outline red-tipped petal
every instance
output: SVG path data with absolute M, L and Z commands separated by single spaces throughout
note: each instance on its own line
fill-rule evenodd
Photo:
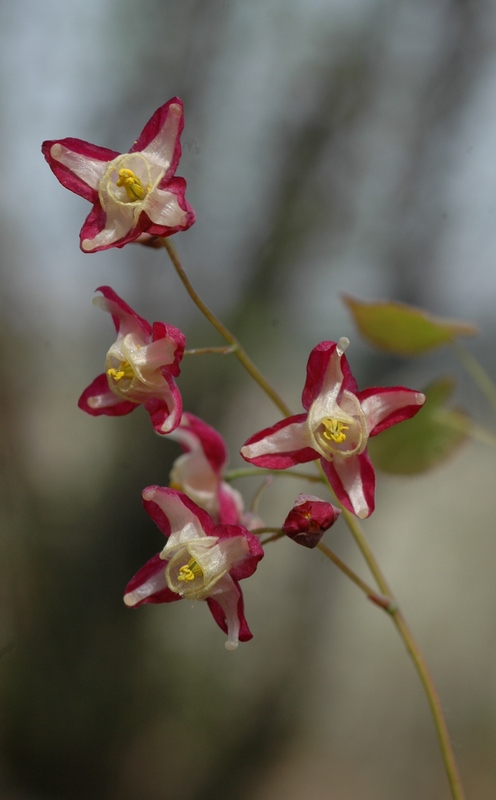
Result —
M 119 153 L 86 142 L 75 138 L 65 138 L 67 139 L 45 141 L 42 145 L 42 152 L 50 167 L 60 183 L 71 191 L 94 203 L 98 202 L 98 181 L 103 171 L 103 165 L 117 157 Z
M 374 436 L 393 425 L 412 417 L 417 413 L 425 402 L 425 395 L 417 391 L 401 387 L 389 387 L 385 388 L 370 388 L 356 394 L 366 417 L 370 436 Z
M 152 336 L 152 326 L 142 317 L 138 314 L 109 286 L 100 286 L 95 291 L 99 292 L 103 295 L 104 301 L 100 300 L 94 299 L 94 304 L 110 313 L 117 333 L 121 332 L 124 336 L 128 333 L 137 333 L 147 338 Z
M 181 599 L 181 596 L 173 592 L 168 588 L 165 577 L 165 573 L 167 562 L 161 559 L 159 553 L 150 559 L 133 577 L 126 586 L 124 598 L 125 604 L 129 607 L 137 607 L 144 604 L 157 604 L 167 602 L 173 602 Z
M 273 426 L 265 429 L 251 436 L 241 449 L 241 454 L 245 460 L 257 466 L 272 469 L 285 469 L 300 463 L 304 463 L 315 459 L 320 456 L 311 446 L 311 442 L 306 424 L 307 414 L 299 414 L 280 421 Z
M 244 615 L 244 602 L 241 588 L 236 580 L 231 578 L 232 584 L 232 589 L 206 598 L 207 603 L 214 619 L 219 626 L 228 636 L 228 640 L 226 643 L 226 649 L 232 650 L 237 648 L 238 641 L 249 641 L 253 636 L 249 628 Z
M 307 371 L 306 380 L 302 395 L 302 404 L 306 411 L 323 391 L 335 391 L 336 399 L 341 390 L 345 389 L 351 392 L 356 393 L 357 385 L 345 356 L 339 356 L 339 343 L 324 341 L 315 347 L 310 354 L 307 365 Z M 347 340 L 341 340 L 348 344 Z
M 368 454 L 365 450 L 362 454 L 346 458 L 338 459 L 331 461 L 321 460 L 322 466 L 335 493 L 337 498 L 346 509 L 362 519 L 368 517 L 373 511 L 375 507 L 375 473 Z
M 129 401 L 124 401 L 115 395 L 110 389 L 108 383 L 107 375 L 103 373 L 96 378 L 83 392 L 78 401 L 78 407 L 87 413 L 93 416 L 107 415 L 108 416 L 120 416 L 125 415 L 133 411 L 137 406 L 137 404 Z

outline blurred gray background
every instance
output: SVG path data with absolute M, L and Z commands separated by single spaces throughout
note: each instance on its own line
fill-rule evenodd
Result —
M 489 372 L 495 374 L 496 210 L 496 4 L 487 0 L 250 0 L 2 0 L 0 7 L 1 115 L 1 334 L 0 789 L 4 800 L 295 800 L 315 796 L 329 800 L 449 800 L 448 790 L 428 709 L 416 675 L 390 622 L 320 555 L 285 541 L 274 544 L 245 588 L 246 614 L 255 639 L 229 654 L 205 604 L 180 603 L 130 611 L 121 603 L 124 586 L 140 565 L 162 546 L 162 538 L 141 507 L 140 492 L 148 483 L 165 483 L 179 447 L 154 435 L 143 410 L 121 419 L 89 418 L 76 408 L 77 397 L 101 369 L 114 332 L 109 318 L 90 306 L 94 288 L 107 283 L 143 316 L 181 326 L 191 348 L 221 343 L 188 300 L 164 253 L 134 246 L 92 255 L 81 254 L 77 235 L 90 206 L 58 184 L 40 154 L 41 140 L 73 136 L 126 152 L 155 109 L 175 94 L 184 98 L 186 118 L 181 165 L 198 222 L 175 240 L 191 278 L 207 302 L 228 323 L 294 410 L 299 411 L 306 359 L 315 343 L 344 335 L 352 339 L 348 355 L 360 385 L 402 383 L 419 389 L 436 375 L 451 373 L 458 377 L 457 398 L 481 424 L 493 424 L 486 405 L 448 350 L 411 363 L 379 355 L 361 343 L 339 296 L 344 291 L 364 300 L 391 298 L 480 324 L 481 336 L 469 344 Z M 469 444 L 439 470 L 411 480 L 378 476 L 377 510 L 365 527 L 436 678 L 469 798 L 496 798 L 496 634 L 494 454 L 482 444 Z M 229 442 L 233 466 L 240 466 L 239 447 L 251 433 L 278 420 L 278 413 L 231 358 L 185 359 L 180 384 L 186 407 L 218 428 Z M 297 494 L 312 487 L 278 479 L 265 493 L 259 511 L 268 524 L 279 525 Z M 325 539 L 364 576 L 366 572 L 341 522 Z M 241 483 L 248 506 L 260 481 Z

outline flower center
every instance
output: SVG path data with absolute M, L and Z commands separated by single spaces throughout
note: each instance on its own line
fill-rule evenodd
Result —
M 119 170 L 119 179 L 116 183 L 117 186 L 124 188 L 129 199 L 132 202 L 143 200 L 149 190 L 149 185 L 144 189 L 140 179 L 131 169 L 123 168 Z
M 178 581 L 187 582 L 193 581 L 195 578 L 203 576 L 203 572 L 200 566 L 197 561 L 193 558 L 191 558 L 187 565 L 183 565 L 179 570 L 177 578 Z
M 128 361 L 121 361 L 118 369 L 112 368 L 107 369 L 107 376 L 118 382 L 124 377 L 130 379 L 134 378 L 134 371 L 131 365 Z
M 340 444 L 346 440 L 346 435 L 344 431 L 348 430 L 349 426 L 335 418 L 326 418 L 328 419 L 323 419 L 321 423 L 325 429 L 322 435 L 326 440 L 335 442 L 336 444 Z

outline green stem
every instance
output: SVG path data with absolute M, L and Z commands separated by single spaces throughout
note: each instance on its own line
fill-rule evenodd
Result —
M 165 248 L 176 271 L 191 299 L 207 319 L 227 342 L 232 346 L 235 355 L 255 381 L 270 398 L 285 417 L 292 416 L 289 408 L 271 386 L 249 357 L 239 342 L 209 308 L 203 301 L 193 287 L 182 265 L 177 249 L 169 237 L 160 240 Z
M 229 470 L 223 475 L 223 479 L 230 482 L 240 478 L 249 477 L 259 477 L 271 475 L 275 478 L 291 477 L 312 482 L 317 482 L 321 483 L 325 482 L 321 476 L 314 475 L 289 469 L 284 471 L 259 468 L 258 467 L 252 468 L 242 468 Z
M 258 536 L 268 533 L 276 534 L 280 537 L 284 536 L 282 529 L 279 527 L 275 527 L 265 526 L 267 527 L 255 528 L 250 530 L 251 533 Z
M 377 595 L 375 591 L 343 562 L 333 551 L 322 542 L 318 542 L 317 548 L 333 563 L 374 602 L 384 608 L 389 608 L 389 598 Z M 268 533 L 273 534 L 263 542 L 264 545 L 270 542 L 281 538 L 285 535 L 281 528 L 271 527 L 266 527 L 254 529 L 250 532 L 258 536 Z
M 412 660 L 424 688 L 433 718 L 452 795 L 453 800 L 464 800 L 464 794 L 459 773 L 440 700 L 433 680 L 423 657 L 402 613 L 394 601 L 392 593 L 357 519 L 349 512 L 344 509 L 343 514 L 352 534 L 382 593 L 392 601 L 385 609 L 390 615 L 401 638 Z
M 264 548 L 268 543 L 278 540 L 284 536 L 283 532 L 279 529 L 279 531 L 274 533 L 264 540 L 260 542 Z
M 218 347 L 209 347 L 186 349 L 184 352 L 184 356 L 212 354 L 217 354 L 226 355 L 231 354 L 235 352 L 236 347 L 234 345 L 225 347 L 222 346 Z
M 496 411 L 496 385 L 475 357 L 471 354 L 469 350 L 458 341 L 453 341 L 452 346 L 458 358 L 491 405 Z
M 343 508 L 343 515 L 356 542 L 378 585 L 383 596 L 377 595 L 336 556 L 325 545 L 319 544 L 319 549 L 344 572 L 357 585 L 362 589 L 373 602 L 383 608 L 391 617 L 413 662 L 424 688 L 434 721 L 451 790 L 453 800 L 464 800 L 463 790 L 440 701 L 434 683 L 420 651 L 402 614 L 395 603 L 392 593 L 356 518 Z M 183 269 L 178 253 L 170 238 L 161 239 L 162 244 L 167 251 L 174 267 L 193 302 L 233 349 L 235 355 L 255 381 L 271 399 L 285 417 L 291 416 L 291 411 L 255 366 L 238 341 L 206 305 L 196 292 Z M 496 387 L 475 359 L 459 345 L 454 345 L 461 360 L 496 409 Z M 275 532 L 271 538 L 279 538 L 280 532 Z
M 330 560 L 371 599 L 377 597 L 377 596 L 374 590 L 368 585 L 357 575 L 329 548 L 323 543 L 323 542 L 319 542 L 317 548 Z

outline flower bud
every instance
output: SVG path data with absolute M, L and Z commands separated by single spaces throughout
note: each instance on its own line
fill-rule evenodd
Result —
M 314 548 L 320 541 L 324 532 L 334 524 L 341 512 L 337 507 L 312 495 L 300 494 L 296 500 L 282 527 L 283 532 L 297 543 L 309 548 Z

